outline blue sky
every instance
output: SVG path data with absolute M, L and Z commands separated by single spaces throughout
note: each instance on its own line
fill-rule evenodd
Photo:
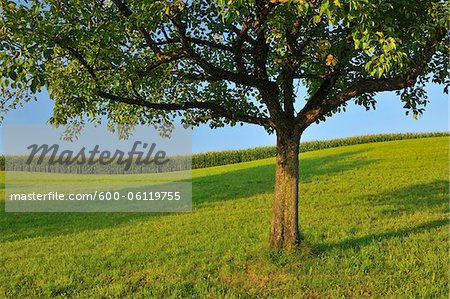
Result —
M 449 131 L 449 97 L 443 93 L 443 87 L 438 85 L 430 84 L 427 89 L 430 102 L 423 116 L 416 121 L 410 116 L 405 116 L 405 111 L 399 97 L 392 92 L 379 93 L 376 97 L 378 104 L 376 110 L 367 111 L 362 107 L 350 103 L 347 112 L 337 114 L 318 125 L 314 124 L 305 131 L 302 137 L 302 141 L 328 139 L 367 134 L 405 132 Z M 230 149 L 236 149 L 275 144 L 275 135 L 269 135 L 260 127 L 253 125 L 243 125 L 245 126 L 227 127 L 213 130 L 206 126 L 194 129 L 192 143 L 194 152 L 199 152 Z M 14 111 L 10 111 L 6 117 L 3 123 L 12 124 L 44 124 L 51 117 L 53 105 L 46 94 L 42 94 L 37 102 L 27 103 L 24 107 Z

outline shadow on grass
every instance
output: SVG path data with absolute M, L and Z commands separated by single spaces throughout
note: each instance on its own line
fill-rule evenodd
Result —
M 438 180 L 433 182 L 425 184 L 420 184 L 412 185 L 402 189 L 391 192 L 362 197 L 362 199 L 372 206 L 377 205 L 387 205 L 391 207 L 382 213 L 395 215 L 402 212 L 414 212 L 418 210 L 436 208 L 442 207 L 445 212 L 448 208 L 449 181 L 442 180 Z
M 354 202 L 337 205 L 341 208 L 344 209 L 355 204 L 370 206 L 385 206 L 381 213 L 385 216 L 390 216 L 394 217 L 402 213 L 415 212 L 422 209 L 441 209 L 442 213 L 448 211 L 449 181 L 443 180 L 439 180 L 429 183 L 411 185 L 405 188 L 383 193 L 378 193 L 354 198 Z
M 352 248 L 353 249 L 358 249 L 365 246 L 369 245 L 374 242 L 381 242 L 390 239 L 400 237 L 405 237 L 411 234 L 419 233 L 431 230 L 432 229 L 442 227 L 448 225 L 449 223 L 448 219 L 442 219 L 426 222 L 421 224 L 413 227 L 390 231 L 382 233 L 374 234 L 367 235 L 359 238 L 351 239 L 336 243 L 318 245 L 316 249 L 319 254 L 332 249 L 339 249 L 343 250 Z
M 83 231 L 101 229 L 123 225 L 136 221 L 140 221 L 154 217 L 161 217 L 168 214 L 154 213 L 8 213 L 2 212 L 0 218 L 0 242 L 10 241 L 43 236 L 51 236 L 82 232 Z M 261 194 L 269 194 L 273 192 L 274 185 L 275 165 L 257 166 L 204 177 L 193 178 L 193 207 L 212 202 L 222 201 L 245 198 Z M 356 156 L 366 150 L 360 150 L 314 158 L 316 157 L 300 159 L 300 183 L 316 180 L 320 180 L 349 170 L 366 166 L 375 161 Z M 4 211 L 4 200 L 0 204 L 0 210 Z M 0 187 L 4 189 L 4 184 Z
M 359 198 L 361 201 L 370 206 L 383 205 L 388 208 L 382 212 L 383 217 L 395 217 L 400 213 L 414 213 L 420 211 L 432 210 L 437 208 L 437 212 L 448 212 L 449 181 L 439 180 L 426 184 L 418 184 L 409 186 L 405 188 L 389 192 L 371 195 Z M 357 238 L 345 240 L 341 242 L 329 244 L 319 244 L 316 249 L 320 253 L 334 248 L 345 249 L 353 248 L 356 249 L 368 245 L 373 242 L 378 242 L 398 237 L 405 237 L 411 234 L 418 233 L 444 226 L 449 224 L 448 219 L 441 219 L 423 223 L 414 227 L 410 227 L 376 234 L 372 234 Z M 359 199 L 354 204 L 360 204 Z

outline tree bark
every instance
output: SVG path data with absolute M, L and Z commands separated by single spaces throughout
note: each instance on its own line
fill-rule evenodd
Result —
M 277 143 L 276 166 L 274 199 L 272 217 L 270 236 L 270 246 L 274 249 L 290 250 L 298 246 L 300 241 L 298 227 L 298 181 L 299 175 L 298 171 L 299 165 L 299 145 L 301 133 L 293 130 L 277 130 Z

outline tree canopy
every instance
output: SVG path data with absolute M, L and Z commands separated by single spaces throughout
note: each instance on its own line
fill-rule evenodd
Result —
M 375 107 L 374 94 L 380 91 L 398 90 L 405 108 L 415 116 L 421 114 L 427 101 L 424 86 L 429 81 L 449 86 L 448 45 L 445 41 L 449 25 L 449 2 L 438 0 L 391 0 L 216 0 L 212 1 L 164 0 L 108 0 L 18 1 L 0 0 L 0 52 L 1 96 L 3 112 L 33 98 L 37 92 L 45 88 L 56 103 L 51 123 L 64 124 L 76 121 L 99 121 L 106 116 L 113 123 L 171 123 L 177 117 L 192 125 L 209 122 L 212 127 L 245 122 L 263 125 L 268 131 L 288 126 L 305 127 L 343 109 L 350 99 L 367 108 Z M 306 95 L 299 96 L 295 91 L 299 85 L 306 87 Z M 296 106 L 296 100 L 307 100 L 304 108 Z

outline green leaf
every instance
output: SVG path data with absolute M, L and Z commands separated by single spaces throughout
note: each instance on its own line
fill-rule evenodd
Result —
M 44 49 L 43 55 L 45 59 L 50 60 L 52 59 L 53 51 L 53 49 L 46 49 L 45 51 Z
M 322 16 L 316 15 L 313 17 L 313 23 L 317 25 L 319 23 L 320 23 L 322 18 L 320 17 Z
M 17 73 L 13 70 L 12 69 L 9 73 L 9 78 L 13 79 L 11 80 L 16 80 L 17 78 Z
M 320 15 L 326 14 L 329 10 L 329 2 L 328 0 L 324 0 L 323 2 L 322 0 L 322 3 L 320 7 L 319 14 Z
M 32 82 L 30 86 L 30 88 L 33 93 L 36 93 L 37 89 L 38 86 L 40 82 L 39 81 L 37 78 L 33 78 Z

